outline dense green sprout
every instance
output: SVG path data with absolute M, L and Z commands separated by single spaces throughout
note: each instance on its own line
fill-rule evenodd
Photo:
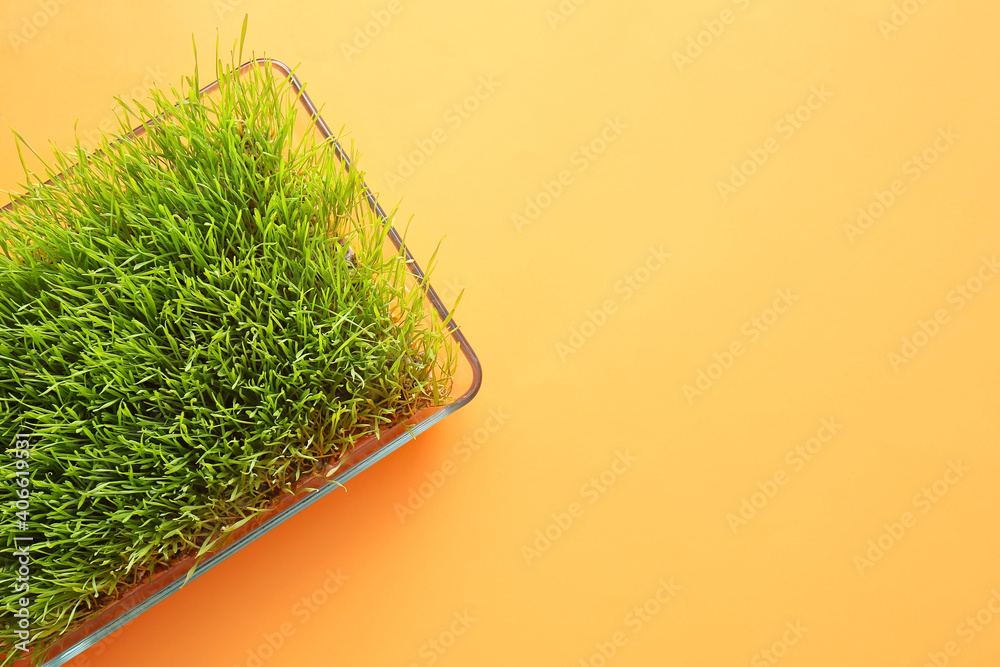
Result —
M 0 505 L 2 564 L 0 571 L 0 653 L 14 659 L 18 608 L 14 534 L 31 535 L 30 642 L 37 650 L 137 582 L 178 557 L 209 548 L 240 522 L 254 516 L 301 478 L 337 460 L 358 440 L 448 397 L 455 356 L 444 323 L 424 313 L 424 288 L 408 276 L 405 255 L 386 246 L 386 228 L 367 204 L 359 171 L 343 169 L 331 144 L 300 130 L 309 120 L 287 80 L 261 65 L 241 73 L 219 64 L 220 87 L 210 95 L 200 95 L 197 74 L 172 96 L 155 90 L 149 106 L 124 106 L 123 130 L 139 118 L 160 117 L 144 135 L 117 142 L 106 139 L 96 154 L 56 152 L 52 184 L 30 183 L 0 225 Z M 17 433 L 30 433 L 30 533 L 17 531 Z

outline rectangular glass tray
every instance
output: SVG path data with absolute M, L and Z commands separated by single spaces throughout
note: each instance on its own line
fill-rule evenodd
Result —
M 71 629 L 47 648 L 47 657 L 41 667 L 58 667 L 73 659 L 178 590 L 188 582 L 213 569 L 228 558 L 325 496 L 330 492 L 470 402 L 479 391 L 482 379 L 481 363 L 454 320 L 449 320 L 449 331 L 459 350 L 451 395 L 444 405 L 422 410 L 408 420 L 381 431 L 377 437 L 370 437 L 357 442 L 349 454 L 325 470 L 336 469 L 331 476 L 317 475 L 301 479 L 296 485 L 294 493 L 282 496 L 268 510 L 230 534 L 222 547 L 202 556 L 190 578 L 188 574 L 194 564 L 193 555 L 179 560 L 168 568 L 156 573 L 145 583 L 132 587 L 119 598 Z M 241 76 L 253 67 L 265 67 L 273 76 L 285 78 L 307 114 L 307 123 L 302 123 L 303 114 L 298 114 L 298 131 L 315 133 L 331 146 L 344 169 L 351 167 L 349 158 L 322 118 L 290 68 L 282 62 L 269 58 L 259 58 L 245 63 L 237 69 Z M 386 252 L 404 251 L 412 285 L 426 284 L 427 294 L 424 305 L 430 315 L 446 319 L 449 312 L 425 277 L 373 193 L 365 185 L 364 192 L 368 203 L 387 229 Z M 149 125 L 160 119 L 153 119 L 132 131 L 130 138 L 142 137 Z M 201 89 L 202 95 L 211 95 L 220 85 L 217 80 Z M 12 203 L 0 209 L 1 214 L 17 204 Z M 28 665 L 26 659 L 16 665 Z

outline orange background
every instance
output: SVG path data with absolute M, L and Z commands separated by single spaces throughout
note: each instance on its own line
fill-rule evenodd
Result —
M 77 120 L 81 136 L 113 118 L 112 101 L 146 83 L 175 84 L 192 69 L 191 33 L 200 45 L 202 72 L 209 71 L 217 30 L 226 49 L 249 12 L 248 49 L 292 63 L 331 127 L 345 127 L 382 202 L 415 219 L 408 240 L 420 261 L 446 236 L 434 282 L 449 301 L 466 288 L 458 319 L 485 366 L 485 387 L 473 404 L 145 615 L 73 665 L 156 666 L 667 665 L 995 665 L 1000 653 L 1000 576 L 998 401 L 1000 283 L 987 261 L 1000 254 L 997 4 L 984 2 L 719 0 L 680 3 L 534 0 L 476 3 L 454 0 L 266 3 L 256 0 L 154 3 L 9 0 L 0 9 L 0 117 L 35 146 L 70 144 Z M 0 141 L 0 187 L 14 187 L 21 177 L 12 139 Z M 398 506 L 444 467 L 451 471 L 415 512 L 400 519 Z M 308 616 L 297 603 L 321 590 L 329 569 L 350 578 Z M 874 213 L 866 229 L 855 228 L 859 206 Z M 479 437 L 480 450 L 466 449 L 462 439 Z

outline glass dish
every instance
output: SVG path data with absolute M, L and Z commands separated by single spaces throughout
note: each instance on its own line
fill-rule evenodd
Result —
M 327 467 L 323 472 L 337 471 L 330 476 L 316 475 L 299 480 L 294 493 L 281 496 L 268 510 L 230 534 L 221 548 L 203 555 L 189 579 L 189 573 L 195 563 L 193 555 L 179 560 L 168 568 L 152 575 L 148 582 L 131 587 L 119 598 L 71 628 L 46 649 L 47 657 L 41 667 L 58 667 L 73 659 L 184 586 L 189 581 L 201 576 L 276 527 L 327 495 L 339 485 L 344 483 L 470 402 L 481 386 L 481 367 L 477 357 L 454 320 L 448 323 L 450 334 L 458 346 L 457 364 L 451 395 L 444 405 L 422 410 L 408 420 L 381 431 L 378 436 L 360 440 L 345 457 Z M 286 79 L 307 114 L 297 114 L 298 132 L 316 132 L 335 152 L 341 164 L 347 169 L 350 160 L 288 66 L 274 59 L 260 58 L 239 66 L 240 76 L 255 67 L 266 67 L 272 76 Z M 402 249 L 408 261 L 410 285 L 425 283 L 424 273 L 416 263 L 370 189 L 364 190 L 369 205 L 387 228 L 385 247 L 387 253 Z M 444 320 L 449 313 L 433 288 L 428 285 L 424 306 L 430 314 Z M 218 80 L 201 89 L 202 94 L 211 95 L 218 87 Z M 134 137 L 142 137 L 148 123 L 133 130 Z M 6 211 L 17 204 L 7 204 L 0 212 Z M 16 665 L 28 665 L 27 658 Z

